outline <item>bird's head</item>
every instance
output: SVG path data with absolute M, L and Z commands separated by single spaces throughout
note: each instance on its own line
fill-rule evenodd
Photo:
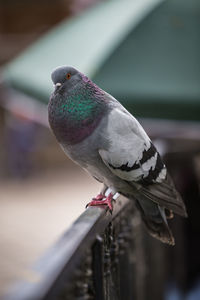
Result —
M 104 101 L 104 92 L 82 73 L 72 67 L 64 66 L 54 70 L 51 76 L 52 80 L 55 85 L 55 90 L 51 95 L 48 107 L 49 118 L 49 122 L 52 129 L 57 138 L 60 143 L 71 144 L 78 143 L 90 135 L 99 123 L 103 116 L 106 108 Z
M 52 80 L 55 86 L 55 89 L 58 90 L 61 88 L 63 88 L 66 90 L 68 90 L 72 88 L 78 83 L 82 81 L 82 75 L 79 71 L 72 67 L 66 66 L 61 66 L 63 67 L 59 67 L 54 70 L 51 75 Z

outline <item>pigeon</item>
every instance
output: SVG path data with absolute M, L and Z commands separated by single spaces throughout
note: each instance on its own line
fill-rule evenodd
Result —
M 97 180 L 103 184 L 102 191 L 87 205 L 92 206 L 103 205 L 107 207 L 112 211 L 112 201 L 116 194 L 120 194 L 134 201 L 136 207 L 140 212 L 142 220 L 150 235 L 158 239 L 163 242 L 171 245 L 175 244 L 173 235 L 168 225 L 167 219 L 172 218 L 174 213 L 184 217 L 187 216 L 186 208 L 180 195 L 176 189 L 172 180 L 156 148 L 136 118 L 125 109 L 121 103 L 108 93 L 100 88 L 85 75 L 73 67 L 65 66 L 57 68 L 53 71 L 51 77 L 56 89 L 51 94 L 48 106 L 48 117 L 50 126 L 58 142 L 66 155 L 85 170 Z M 106 193 L 109 187 L 110 192 Z

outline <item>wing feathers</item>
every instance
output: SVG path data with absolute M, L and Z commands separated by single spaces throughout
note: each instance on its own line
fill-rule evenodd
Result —
M 120 165 L 122 166 L 117 166 L 117 167 L 110 163 L 109 164 L 109 165 L 112 169 L 117 170 L 117 169 L 123 171 L 129 172 L 136 169 L 141 168 L 142 165 L 144 170 L 145 170 L 145 166 L 149 169 L 148 165 L 149 161 L 150 160 L 157 155 L 157 152 L 153 144 L 151 143 L 149 148 L 147 149 L 144 148 L 141 159 L 137 162 L 138 161 L 134 162 L 132 166 L 129 166 L 130 163 L 128 162 L 125 164 Z
M 130 197 L 134 196 L 135 191 L 134 186 L 137 184 L 139 188 L 139 193 L 146 199 L 155 203 L 182 216 L 187 216 L 185 207 L 181 197 L 176 190 L 163 162 L 155 147 L 136 119 L 127 113 L 119 109 L 113 109 L 110 114 L 108 119 L 106 135 L 109 141 L 109 146 L 107 150 L 103 149 L 99 150 L 99 154 L 106 165 L 114 175 L 127 182 L 133 186 L 133 192 Z M 126 190 L 120 190 L 120 192 L 126 194 Z
M 181 197 L 178 192 L 177 192 L 171 179 L 169 175 L 169 173 L 163 183 L 153 184 L 149 186 L 143 186 L 140 191 L 143 194 L 150 200 L 155 202 L 164 207 L 170 210 L 172 210 L 176 213 L 182 216 L 187 217 L 187 214 L 185 206 Z
M 102 150 L 99 151 L 100 155 L 105 163 L 111 170 L 115 174 L 121 178 L 128 181 L 137 181 L 142 184 L 151 184 L 154 182 L 161 182 L 165 178 L 166 174 L 166 170 L 165 166 L 162 161 L 160 156 L 153 144 L 150 141 L 150 145 L 147 149 L 146 142 L 143 142 L 143 150 L 139 153 L 134 155 L 134 159 L 127 153 L 126 163 L 124 163 L 124 159 L 125 160 L 123 151 L 119 152 L 119 147 L 114 153 L 111 149 L 111 152 Z M 132 150 L 131 148 L 131 152 L 135 152 L 134 145 Z M 122 163 L 119 163 L 121 159 Z

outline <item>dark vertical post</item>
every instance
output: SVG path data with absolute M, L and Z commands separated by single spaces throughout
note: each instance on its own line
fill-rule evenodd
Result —
M 96 240 L 92 248 L 92 253 L 93 261 L 92 259 L 93 278 L 95 294 L 95 300 L 103 300 L 105 299 L 104 294 L 103 272 L 103 241 L 102 237 L 98 236 L 97 236 Z

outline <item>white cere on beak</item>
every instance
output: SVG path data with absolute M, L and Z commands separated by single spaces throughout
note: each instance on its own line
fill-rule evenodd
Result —
M 60 84 L 59 82 L 55 84 L 55 87 L 57 87 L 61 86 L 61 82 Z

